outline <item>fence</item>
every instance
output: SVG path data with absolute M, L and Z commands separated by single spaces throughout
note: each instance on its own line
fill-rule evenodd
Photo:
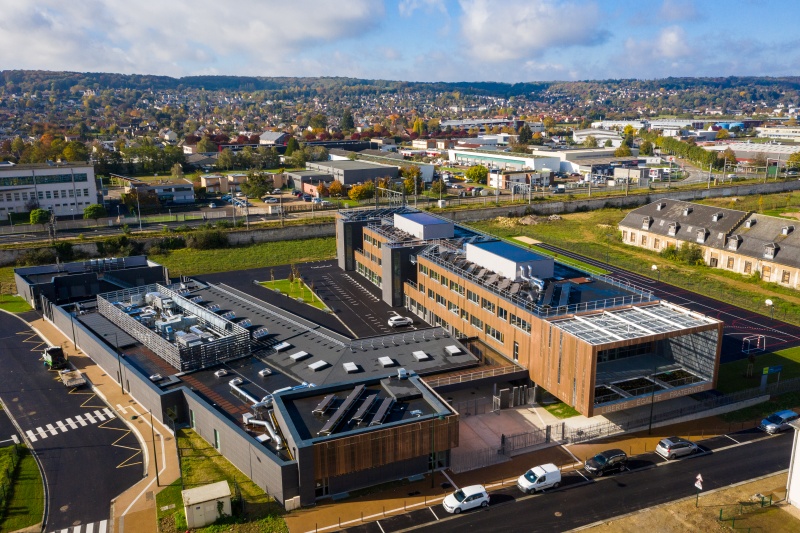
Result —
M 485 414 L 493 411 L 493 400 L 490 398 L 478 398 L 477 399 L 451 403 L 451 406 L 462 416 L 467 416 Z
M 456 375 L 446 376 L 439 378 L 423 378 L 428 386 L 434 388 L 454 384 L 467 382 L 495 376 L 503 375 L 523 370 L 522 368 L 514 365 L 509 365 L 486 370 L 462 373 Z
M 451 459 L 450 470 L 454 473 L 460 473 L 501 463 L 509 460 L 510 458 L 494 447 L 490 447 L 478 450 L 461 450 L 457 447 L 451 451 Z

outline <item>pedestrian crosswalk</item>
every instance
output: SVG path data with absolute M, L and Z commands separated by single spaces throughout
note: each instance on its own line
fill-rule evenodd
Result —
M 108 529 L 108 520 L 104 520 L 100 521 L 61 529 L 52 530 L 51 533 L 107 533 Z
M 25 432 L 28 438 L 32 443 L 50 436 L 55 436 L 60 433 L 64 433 L 71 429 L 78 429 L 78 428 L 112 419 L 116 416 L 113 411 L 106 407 L 101 410 L 97 409 L 92 412 L 87 412 L 55 422 L 55 426 L 52 424 L 46 424 Z

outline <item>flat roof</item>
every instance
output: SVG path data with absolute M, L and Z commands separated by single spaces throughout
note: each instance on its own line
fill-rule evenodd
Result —
M 446 220 L 427 213 L 418 212 L 416 213 L 401 213 L 396 215 L 400 217 L 424 225 L 443 225 L 452 224 L 452 221 Z
M 537 254 L 531 251 L 504 241 L 498 241 L 470 243 L 469 245 L 519 263 L 532 261 L 547 260 L 553 259 L 549 256 Z
M 376 163 L 361 161 L 352 161 L 348 160 L 346 161 L 340 160 L 338 161 L 317 161 L 312 164 L 316 165 L 344 170 L 374 169 L 377 167 L 384 167 L 389 165 L 383 165 Z
M 595 313 L 579 315 L 551 321 L 554 326 L 592 345 L 598 345 L 668 333 L 696 327 L 717 324 L 719 321 L 678 306 L 664 302 L 606 310 Z

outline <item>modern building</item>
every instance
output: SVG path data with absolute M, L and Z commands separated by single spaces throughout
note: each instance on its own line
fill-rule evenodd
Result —
M 457 147 L 449 151 L 449 161 L 454 164 L 463 165 L 479 165 L 504 170 L 524 170 L 541 171 L 545 170 L 552 171 L 559 171 L 561 164 L 560 158 L 555 154 L 542 154 L 532 155 L 474 149 Z
M 399 168 L 395 166 L 362 161 L 329 161 L 307 162 L 306 169 L 320 171 L 331 175 L 343 185 L 350 185 L 372 181 L 388 177 L 391 179 L 397 179 L 399 172 Z
M 98 193 L 93 166 L 86 163 L 50 163 L 46 164 L 4 165 L 0 168 L 0 218 L 7 219 L 11 213 L 23 213 L 39 208 L 51 210 L 56 216 L 81 216 L 85 207 L 98 203 Z
M 264 131 L 259 137 L 259 144 L 269 146 L 281 146 L 286 145 L 290 137 L 290 135 L 286 133 L 282 132 Z
M 698 246 L 707 265 L 750 276 L 758 273 L 761 279 L 795 289 L 800 288 L 800 234 L 797 230 L 800 224 L 789 219 L 668 199 L 662 199 L 633 210 L 618 224 L 623 243 L 660 252 L 670 245 L 679 248 L 689 244 Z
M 770 166 L 776 166 L 781 167 L 785 166 L 788 159 L 792 154 L 800 151 L 800 145 L 794 144 L 764 143 L 740 142 L 731 142 L 733 143 L 718 144 L 702 147 L 710 151 L 722 152 L 729 148 L 733 151 L 738 160 L 747 160 L 751 161 L 762 156 L 766 158 Z M 761 172 L 763 172 L 763 167 L 760 168 Z
M 456 224 L 452 221 L 405 207 L 386 209 L 343 211 L 337 214 L 337 254 L 340 268 L 355 271 L 382 289 L 384 300 L 394 306 L 402 306 L 432 324 L 440 326 L 456 337 L 474 340 L 478 352 L 492 355 L 527 369 L 530 380 L 585 415 L 591 416 L 713 389 L 716 382 L 722 338 L 722 322 L 656 298 L 651 292 L 604 276 L 591 275 L 554 261 L 553 258 Z
M 760 138 L 767 138 L 790 141 L 793 142 L 800 142 L 800 127 L 796 126 L 764 126 L 755 128 L 757 132 L 757 136 Z
M 18 291 L 39 302 L 44 315 L 158 419 L 171 427 L 189 426 L 271 496 L 288 509 L 315 504 L 317 500 L 381 483 L 422 475 L 449 466 L 451 449 L 459 445 L 459 415 L 424 381 L 430 377 L 479 369 L 482 362 L 451 334 L 437 326 L 353 340 L 258 298 L 258 285 L 250 295 L 223 284 L 207 285 L 184 277 L 180 282 L 146 279 L 147 268 L 164 275 L 162 268 L 141 258 L 126 258 L 120 266 L 120 260 L 80 263 L 16 270 Z M 46 275 L 56 284 L 60 277 L 75 279 L 91 274 L 101 281 L 80 302 L 76 294 L 61 294 L 63 286 L 46 287 Z M 102 276 L 80 269 L 96 267 L 103 264 Z M 66 271 L 61 276 L 52 274 L 63 266 Z M 60 306 L 53 297 L 69 303 Z
M 594 137 L 597 142 L 597 146 L 604 147 L 607 141 L 611 141 L 611 147 L 618 148 L 623 143 L 624 139 L 616 132 L 617 131 L 597 128 L 591 128 L 593 129 L 573 130 L 573 141 L 577 144 L 583 144 L 589 136 Z
M 241 191 L 241 185 L 249 180 L 247 174 L 208 174 L 200 177 L 201 186 L 206 188 L 207 192 L 212 193 L 233 193 Z

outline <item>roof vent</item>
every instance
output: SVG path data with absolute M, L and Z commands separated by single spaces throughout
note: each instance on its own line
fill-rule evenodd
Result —
M 767 259 L 774 259 L 776 253 L 780 248 L 779 244 L 772 242 L 774 243 L 769 243 L 764 246 L 764 252 L 763 257 Z
M 729 238 L 728 243 L 728 249 L 734 251 L 736 251 L 741 243 L 742 239 L 739 235 L 733 235 Z
M 781 231 L 782 235 L 788 235 L 795 230 L 793 225 L 790 225 L 788 226 L 783 227 Z
M 666 208 L 666 204 L 665 202 L 661 202 L 657 204 L 656 208 L 659 212 L 660 211 Z
M 693 210 L 693 208 L 691 207 L 685 207 L 683 210 L 683 214 L 684 216 L 688 216 Z
M 676 221 L 669 224 L 668 231 L 668 235 L 671 236 L 675 236 L 679 228 L 680 228 L 680 224 Z
M 649 229 L 651 221 L 651 218 L 648 216 L 646 216 L 642 218 L 642 229 Z
M 751 228 L 757 222 L 755 218 L 750 218 L 752 219 L 748 219 L 745 223 L 745 227 L 747 228 Z
M 712 221 L 715 222 L 719 221 L 723 216 L 723 212 L 719 212 L 712 215 Z

